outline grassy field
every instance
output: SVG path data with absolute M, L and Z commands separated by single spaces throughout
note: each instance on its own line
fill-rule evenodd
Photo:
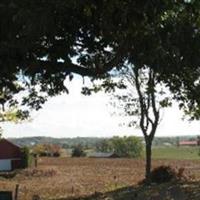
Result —
M 97 192 L 103 192 L 103 193 L 125 187 L 136 186 L 144 177 L 144 167 L 145 165 L 144 160 L 124 159 L 103 159 L 81 158 L 43 158 L 39 160 L 39 165 L 37 169 L 28 169 L 20 171 L 15 177 L 10 179 L 0 178 L 0 184 L 1 190 L 14 190 L 16 184 L 19 184 L 19 200 L 30 200 L 34 194 L 38 194 L 45 200 L 55 199 L 60 200 L 69 197 L 76 197 L 86 195 L 91 195 Z M 153 167 L 164 165 L 170 165 L 176 168 L 184 167 L 186 169 L 186 173 L 194 180 L 200 181 L 200 161 L 196 160 L 153 160 Z
M 200 155 L 198 154 L 200 150 L 200 147 L 154 147 L 152 151 L 152 155 L 153 159 L 172 159 L 185 160 L 200 160 Z

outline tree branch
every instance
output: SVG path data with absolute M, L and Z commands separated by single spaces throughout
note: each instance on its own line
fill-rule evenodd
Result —
M 140 122 L 140 126 L 145 137 L 146 138 L 147 136 L 147 132 L 145 131 L 147 131 L 144 126 L 144 119 L 145 115 L 144 110 L 144 106 L 143 97 L 140 87 L 139 79 L 138 68 L 134 67 L 133 70 L 134 70 L 135 78 L 136 88 L 139 98 L 140 107 L 141 115 Z

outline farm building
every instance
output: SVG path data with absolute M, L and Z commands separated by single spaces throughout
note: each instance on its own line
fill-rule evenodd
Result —
M 93 158 L 118 158 L 119 156 L 115 153 L 111 153 L 113 152 L 109 153 L 95 152 L 94 153 L 90 153 L 89 152 L 88 157 Z
M 19 168 L 21 168 L 22 162 L 22 153 L 20 147 L 17 146 L 9 141 L 5 139 L 0 139 L 0 171 L 10 171 Z
M 198 141 L 180 141 L 179 144 L 179 146 L 198 146 Z

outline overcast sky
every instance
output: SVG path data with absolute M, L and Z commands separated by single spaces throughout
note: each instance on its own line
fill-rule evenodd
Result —
M 143 136 L 139 129 L 129 128 L 126 126 L 118 126 L 122 120 L 122 118 L 116 115 L 112 116 L 113 108 L 109 104 L 110 99 L 108 95 L 101 93 L 89 96 L 83 96 L 80 92 L 84 81 L 80 78 L 76 78 L 68 84 L 69 94 L 64 94 L 50 99 L 43 107 L 44 108 L 37 112 L 36 111 L 32 112 L 32 122 L 25 122 L 18 124 L 10 123 L 6 123 L 2 125 L 4 131 L 3 136 L 6 137 L 16 137 L 39 136 L 64 137 L 78 137 L 76 136 L 85 137 L 110 137 L 114 135 L 124 136 L 125 135 L 136 135 Z M 162 114 L 162 120 L 156 134 L 158 136 L 167 136 L 190 135 L 200 135 L 200 122 L 192 122 L 184 121 L 181 119 L 183 115 L 176 105 L 172 107 L 165 110 Z

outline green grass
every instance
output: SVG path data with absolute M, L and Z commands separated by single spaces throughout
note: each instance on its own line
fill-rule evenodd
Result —
M 153 147 L 152 150 L 152 158 L 155 159 L 176 159 L 185 160 L 183 159 L 190 160 L 200 160 L 199 151 L 200 147 Z

